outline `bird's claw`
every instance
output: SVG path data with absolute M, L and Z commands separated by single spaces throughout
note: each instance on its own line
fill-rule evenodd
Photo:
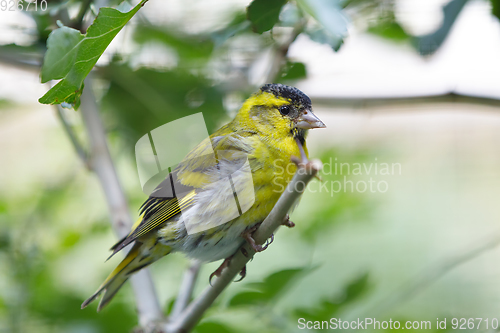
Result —
M 270 244 L 274 241 L 274 233 L 272 233 L 270 237 L 270 241 L 269 239 L 267 240 L 263 250 L 267 249 Z
M 242 233 L 242 236 L 252 248 L 255 252 L 261 252 L 267 249 L 268 246 L 273 242 L 274 238 L 274 234 L 271 235 L 271 241 L 268 240 L 264 246 L 257 244 L 256 243 L 252 236 L 252 233 L 259 227 L 257 226 L 256 226 Z
M 233 282 L 239 282 L 243 280 L 246 276 L 246 264 L 240 272 L 239 275 L 240 275 L 240 279 L 239 279 Z
M 211 282 L 214 276 L 220 277 L 224 268 L 228 267 L 230 263 L 232 256 L 231 256 L 227 258 L 223 261 L 223 263 L 218 267 L 220 268 L 216 269 L 213 273 L 212 272 L 209 278 L 209 283 L 212 287 L 212 283 Z

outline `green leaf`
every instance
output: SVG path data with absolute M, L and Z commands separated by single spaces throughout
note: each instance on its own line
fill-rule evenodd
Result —
M 287 62 L 286 66 L 285 67 L 282 72 L 280 81 L 285 80 L 296 80 L 304 78 L 307 76 L 307 73 L 305 64 L 301 62 Z
M 410 39 L 410 37 L 401 26 L 397 21 L 393 10 L 388 10 L 387 12 L 383 12 L 383 16 L 382 14 L 377 21 L 368 28 L 368 32 L 393 41 L 397 42 L 406 41 Z
M 303 15 L 295 3 L 287 3 L 283 8 L 279 16 L 280 26 L 287 27 L 296 27 L 299 22 L 303 17 Z
M 246 291 L 236 294 L 229 303 L 230 306 L 251 305 L 266 304 L 278 297 L 281 292 L 287 288 L 289 288 L 293 280 L 305 272 L 310 273 L 315 269 L 307 268 L 299 268 L 297 269 L 288 269 L 276 272 L 267 277 L 263 282 L 253 283 L 249 284 L 250 288 L 255 289 L 255 291 Z
M 172 298 L 166 305 L 164 308 L 165 314 L 167 315 L 171 314 L 172 311 L 175 303 L 176 302 L 176 298 Z
M 490 0 L 491 4 L 492 12 L 493 15 L 499 19 L 500 19 L 500 0 Z
M 38 100 L 44 104 L 59 104 L 66 102 L 78 108 L 84 80 L 110 43 L 123 27 L 148 0 L 143 0 L 129 12 L 119 11 L 125 7 L 120 5 L 118 9 L 104 7 L 100 9 L 99 14 L 83 36 L 78 30 L 64 27 L 54 30 L 49 36 L 47 43 L 47 49 L 41 73 L 42 83 L 52 80 L 63 79 Z
M 331 34 L 331 32 L 321 27 L 316 27 L 314 28 L 310 28 L 306 29 L 305 33 L 309 36 L 310 39 L 318 43 L 330 45 L 334 51 L 338 51 L 342 45 L 344 36 Z
M 62 235 L 61 244 L 64 248 L 71 248 L 80 241 L 81 237 L 81 233 L 74 231 L 69 231 Z
M 307 318 L 307 320 L 317 321 L 321 321 L 325 318 L 330 318 L 336 315 L 343 308 L 347 305 L 360 298 L 368 291 L 369 287 L 368 279 L 369 275 L 365 273 L 354 279 L 344 287 L 343 293 L 340 297 L 336 297 L 332 299 L 321 300 L 318 305 L 313 308 L 300 308 L 293 311 L 295 317 L 303 318 Z
M 231 300 L 229 305 L 231 306 L 252 305 L 256 305 L 268 301 L 267 295 L 259 291 L 247 291 L 245 292 L 241 292 L 235 295 Z
M 247 8 L 247 17 L 250 22 L 251 20 L 253 32 L 254 31 L 261 34 L 266 31 L 271 30 L 278 21 L 280 12 L 287 0 L 254 0 Z
M 278 295 L 280 292 L 288 287 L 294 279 L 304 272 L 311 272 L 315 269 L 301 268 L 296 269 L 288 269 L 276 272 L 267 277 L 264 281 L 258 284 L 263 292 L 268 295 L 269 299 L 270 299 Z
M 11 246 L 11 241 L 10 236 L 6 228 L 5 227 L 1 229 L 0 230 L 0 251 L 4 251 L 4 250 L 8 251 Z
M 385 22 L 385 23 L 378 25 L 370 27 L 367 32 L 369 32 L 382 37 L 388 39 L 395 41 L 404 41 L 409 39 L 409 37 L 400 25 L 396 22 Z
M 443 43 L 450 31 L 452 27 L 458 16 L 464 7 L 468 0 L 453 0 L 448 3 L 442 8 L 444 17 L 442 25 L 434 32 L 427 35 L 415 38 L 413 42 L 414 45 L 420 53 L 422 55 L 430 55 L 436 52 Z
M 75 61 L 79 47 L 79 43 L 86 37 L 77 30 L 67 27 L 63 27 L 54 31 L 49 37 L 47 44 L 48 51 L 45 56 L 41 74 L 42 84 L 53 79 L 62 79 L 71 69 Z
M 345 289 L 345 295 L 344 302 L 347 303 L 357 299 L 363 295 L 367 290 L 369 286 L 369 273 L 365 273 L 360 276 L 347 285 Z
M 347 33 L 346 19 L 341 13 L 341 6 L 339 0 L 297 0 L 297 3 L 301 9 L 310 15 L 330 33 L 334 36 L 341 37 L 345 36 Z
M 239 34 L 250 30 L 251 23 L 246 19 L 245 13 L 237 13 L 234 17 L 232 21 L 225 27 L 211 34 L 211 37 L 214 42 L 216 46 L 220 46 L 227 40 L 237 34 Z

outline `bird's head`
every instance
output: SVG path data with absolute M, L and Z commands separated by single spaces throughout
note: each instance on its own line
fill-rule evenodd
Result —
M 256 93 L 251 96 L 243 105 L 235 120 L 248 129 L 257 131 L 266 134 L 280 137 L 284 137 L 290 135 L 298 139 L 303 142 L 308 129 L 319 128 L 323 128 L 327 126 L 313 113 L 310 98 L 301 91 L 296 88 L 280 84 L 266 84 Z

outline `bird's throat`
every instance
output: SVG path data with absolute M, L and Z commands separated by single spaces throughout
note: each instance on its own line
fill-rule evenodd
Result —
M 291 131 L 292 136 L 293 134 L 294 139 L 298 139 L 303 146 L 305 143 L 305 139 L 307 132 L 307 130 L 303 129 L 293 128 Z

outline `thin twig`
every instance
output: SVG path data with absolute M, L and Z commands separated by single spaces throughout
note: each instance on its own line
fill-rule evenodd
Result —
M 83 0 L 80 4 L 80 8 L 78 13 L 73 22 L 73 27 L 78 30 L 79 30 L 83 33 L 85 33 L 86 27 L 86 25 L 84 21 L 85 15 L 89 9 L 91 4 L 92 0 Z
M 208 286 L 198 298 L 193 301 L 175 321 L 168 324 L 166 328 L 167 332 L 174 333 L 189 332 L 201 318 L 203 314 L 212 304 L 224 289 L 234 280 L 236 276 L 253 256 L 255 252 L 248 244 L 244 244 L 241 249 L 234 254 L 229 265 L 215 281 L 212 286 Z M 257 244 L 263 244 L 283 222 L 288 212 L 304 190 L 309 181 L 315 176 L 322 166 L 321 162 L 317 160 L 298 165 L 298 169 L 296 173 L 272 210 L 252 236 Z
M 382 316 L 392 309 L 415 296 L 419 292 L 426 288 L 452 270 L 461 265 L 484 253 L 484 252 L 492 249 L 500 245 L 500 234 L 496 234 L 492 237 L 481 241 L 474 247 L 456 255 L 450 257 L 430 267 L 412 281 L 406 284 L 398 291 L 391 293 L 391 296 L 376 305 L 372 310 L 364 311 L 371 315 Z
M 64 111 L 60 104 L 55 105 L 56 113 L 60 121 L 63 126 L 63 128 L 71 142 L 77 154 L 87 169 L 91 170 L 89 162 L 88 155 L 82 144 L 81 144 L 73 130 L 72 126 L 68 122 L 64 114 Z
M 90 146 L 90 158 L 89 162 L 92 169 L 97 175 L 104 191 L 110 213 L 111 221 L 114 230 L 118 237 L 121 238 L 128 234 L 132 225 L 132 219 L 130 215 L 126 199 L 111 158 L 107 144 L 104 128 L 100 118 L 97 104 L 92 91 L 92 80 L 90 74 L 85 81 L 85 88 L 81 97 L 81 111 L 85 124 Z M 147 269 L 143 269 L 131 277 L 132 286 L 135 294 L 140 325 L 146 329 L 150 329 L 156 325 L 162 318 L 162 313 L 152 281 L 151 277 Z
M 186 271 L 184 275 L 182 283 L 180 287 L 179 292 L 173 307 L 170 317 L 172 320 L 180 316 L 182 312 L 188 305 L 191 299 L 193 290 L 196 282 L 200 267 L 201 267 L 201 262 L 197 260 L 193 260 L 190 266 Z

